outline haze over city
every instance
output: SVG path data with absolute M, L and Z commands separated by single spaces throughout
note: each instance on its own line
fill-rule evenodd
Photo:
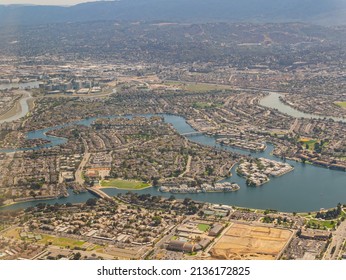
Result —
M 66 6 L 74 5 L 76 4 L 88 2 L 92 2 L 92 0 L 5 0 L 0 0 L 0 5 L 3 4 L 9 5 L 12 4 L 23 4 L 42 5 L 47 5 Z M 93 0 L 94 1 L 100 1 L 98 0 Z
M 346 260 L 346 17 L 345 0 L 138 0 L 100 1 L 78 5 L 81 1 L 0 0 L 0 4 L 30 3 L 35 5 L 0 5 L 0 260 L 32 259 L 37 260 L 269 260 Z M 228 275 L 245 275 L 251 272 L 233 267 Z M 69 7 L 38 5 L 75 5 Z M 213 270 L 205 271 L 217 277 Z

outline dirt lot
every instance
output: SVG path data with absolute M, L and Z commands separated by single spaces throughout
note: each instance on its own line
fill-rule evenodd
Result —
M 221 238 L 210 251 L 210 253 L 213 259 L 249 259 L 268 260 L 275 259 L 280 252 L 291 237 L 292 233 L 291 231 L 287 230 L 258 226 L 253 226 L 241 224 L 234 224 Z
M 145 248 L 143 247 L 135 247 L 130 249 L 126 249 L 118 248 L 114 246 L 109 246 L 102 251 L 105 253 L 111 255 L 118 258 L 122 260 L 133 259 L 139 259 L 145 252 Z

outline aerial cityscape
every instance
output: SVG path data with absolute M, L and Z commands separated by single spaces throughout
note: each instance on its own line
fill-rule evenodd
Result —
M 346 260 L 346 4 L 344 0 L 314 1 L 315 8 L 304 13 L 301 7 L 312 5 L 308 0 L 295 1 L 245 0 L 242 5 L 233 0 L 221 0 L 217 8 L 208 0 L 199 5 L 195 0 L 181 1 L 128 0 L 92 2 L 69 6 L 0 5 L 0 260 L 32 259 L 36 260 Z

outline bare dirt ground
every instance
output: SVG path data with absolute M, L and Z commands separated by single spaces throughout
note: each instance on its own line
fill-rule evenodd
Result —
M 214 246 L 210 251 L 210 253 L 213 259 L 246 260 L 273 260 L 281 251 L 289 240 L 293 232 L 287 230 L 268 227 L 246 225 L 242 224 L 234 224 Z

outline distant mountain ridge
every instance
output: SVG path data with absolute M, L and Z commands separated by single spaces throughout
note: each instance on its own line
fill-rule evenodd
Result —
M 211 22 L 221 21 L 232 22 L 242 21 L 259 23 L 266 22 L 305 22 L 332 25 L 341 25 L 346 24 L 346 0 L 120 0 L 118 1 L 103 1 L 84 3 L 69 7 L 55 6 L 9 5 L 0 5 L 0 25 L 16 25 L 43 24 L 65 22 L 81 22 L 105 20 L 134 21 Z

